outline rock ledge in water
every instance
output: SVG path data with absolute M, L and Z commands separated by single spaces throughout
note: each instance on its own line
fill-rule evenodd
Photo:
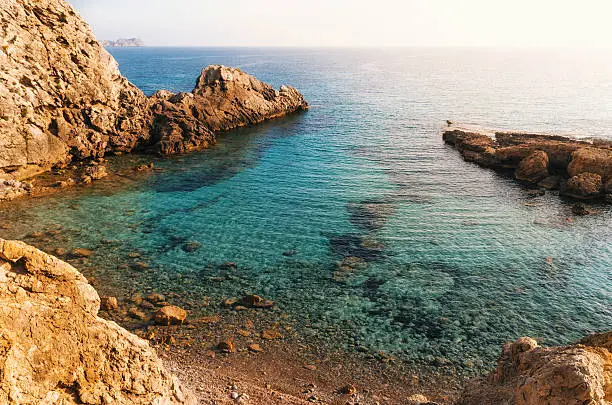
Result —
M 605 186 L 612 181 L 612 143 L 601 141 L 587 142 L 560 136 L 495 131 L 478 128 L 468 128 L 453 125 L 443 130 L 443 140 L 457 149 L 466 161 L 473 162 L 485 167 L 501 170 L 514 170 L 517 179 L 551 189 L 561 188 L 561 194 L 580 199 L 604 199 L 611 202 L 610 194 L 612 190 Z

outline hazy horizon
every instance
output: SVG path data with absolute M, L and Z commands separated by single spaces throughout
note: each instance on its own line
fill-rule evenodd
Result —
M 149 46 L 211 46 L 312 47 L 529 47 L 612 48 L 612 27 L 607 21 L 612 11 L 612 4 L 599 0 L 586 1 L 579 3 L 560 3 L 549 0 L 539 1 L 518 0 L 512 3 L 497 3 L 481 0 L 468 0 L 461 2 L 450 0 L 416 0 L 408 1 L 380 0 L 373 6 L 369 0 L 313 0 L 301 3 L 280 0 L 234 1 L 231 7 L 223 7 L 210 1 L 180 0 L 170 3 L 160 0 L 68 0 L 84 16 L 100 39 L 139 37 Z

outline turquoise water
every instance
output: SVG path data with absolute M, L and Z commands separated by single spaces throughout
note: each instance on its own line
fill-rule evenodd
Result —
M 437 364 L 440 357 L 461 368 L 470 364 L 489 366 L 499 353 L 500 343 L 528 334 L 548 344 L 567 343 L 589 333 L 612 328 L 612 208 L 597 205 L 598 215 L 572 218 L 570 204 L 551 192 L 541 197 L 504 176 L 465 162 L 441 140 L 440 129 L 446 119 L 501 128 L 557 132 L 580 136 L 610 137 L 612 130 L 612 53 L 503 50 L 352 50 L 112 48 L 124 75 L 149 94 L 162 87 L 174 91 L 190 91 L 201 68 L 209 64 L 234 65 L 276 86 L 289 83 L 302 91 L 312 107 L 309 112 L 221 136 L 217 145 L 202 152 L 156 161 L 159 172 L 137 179 L 103 181 L 88 189 L 29 202 L 1 212 L 1 220 L 21 223 L 9 236 L 17 238 L 30 231 L 62 227 L 61 247 L 85 246 L 97 250 L 93 263 L 107 282 L 133 283 L 140 288 L 177 292 L 196 301 L 205 295 L 217 299 L 253 292 L 277 301 L 281 309 L 297 319 L 300 331 L 349 349 L 361 345 L 388 352 L 412 363 Z M 116 268 L 135 250 L 152 266 L 154 276 L 142 280 Z M 350 271 L 338 270 L 345 257 L 358 257 L 361 262 Z M 187 242 L 200 243 L 195 252 L 185 248 Z M 340 331 L 332 340 L 329 330 Z

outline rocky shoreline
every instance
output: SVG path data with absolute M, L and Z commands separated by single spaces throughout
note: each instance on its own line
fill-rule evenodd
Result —
M 491 168 L 495 170 L 512 172 L 517 180 L 543 189 L 558 190 L 560 195 L 579 200 L 599 200 L 612 204 L 612 141 L 599 140 L 587 141 L 577 140 L 562 136 L 498 131 L 450 125 L 443 129 L 443 140 L 457 149 L 466 161 L 475 163 L 483 167 Z
M 136 152 L 164 155 L 182 153 L 208 147 L 215 142 L 217 133 L 255 124 L 309 108 L 308 104 L 296 89 L 284 85 L 278 90 L 237 69 L 217 65 L 203 68 L 192 92 L 175 94 L 162 90 L 149 97 L 122 76 L 115 60 L 96 39 L 88 26 L 67 2 L 50 0 L 38 1 L 18 0 L 1 4 L 0 15 L 3 21 L 3 34 L 0 38 L 0 177 L 0 199 L 9 199 L 28 194 L 33 187 L 31 178 L 42 173 L 97 161 L 106 155 Z
M 385 365 L 394 361 L 389 356 L 385 361 L 374 359 L 361 366 L 363 359 L 347 357 L 345 352 L 332 353 L 308 347 L 309 343 L 290 338 L 294 333 L 290 321 L 281 320 L 273 302 L 254 295 L 228 300 L 221 305 L 228 309 L 217 315 L 204 316 L 173 304 L 184 305 L 178 296 L 153 293 L 117 299 L 108 295 L 101 299 L 84 277 L 71 265 L 21 242 L 0 240 L 0 312 L 1 340 L 0 364 L 5 365 L 0 400 L 7 403 L 110 403 L 130 404 L 167 403 L 227 403 L 293 404 L 297 403 L 360 404 L 511 404 L 576 403 L 605 404 L 611 395 L 612 332 L 590 336 L 568 346 L 544 348 L 528 337 L 504 346 L 496 369 L 489 376 L 472 380 L 461 391 L 451 376 L 440 375 L 438 381 L 419 381 L 419 376 Z M 161 364 L 155 352 L 193 388 L 187 391 Z M 67 257 L 82 258 L 94 254 L 84 248 L 64 253 Z M 140 338 L 100 316 L 130 327 Z M 58 373 L 48 374 L 47 369 L 57 369 Z M 435 401 L 431 403 L 422 393 Z

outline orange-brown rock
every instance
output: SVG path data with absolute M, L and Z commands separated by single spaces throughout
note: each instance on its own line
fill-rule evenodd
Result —
M 107 311 L 115 311 L 119 309 L 118 301 L 116 297 L 108 296 L 110 297 L 102 297 L 101 300 L 101 308 Z
M 164 154 L 185 152 L 206 147 L 214 143 L 217 132 L 254 124 L 308 108 L 301 94 L 292 87 L 282 86 L 278 90 L 237 69 L 220 66 L 208 66 L 202 72 L 192 93 L 173 94 L 162 90 L 150 98 L 121 75 L 115 60 L 95 38 L 89 26 L 65 0 L 8 0 L 0 2 L 0 16 L 2 31 L 0 38 L 0 179 L 20 181 L 69 162 L 102 157 L 107 153 L 122 153 L 136 150 L 151 150 Z M 0 190 L 0 199 L 5 193 L 8 199 L 23 193 L 19 184 L 5 184 Z M 104 168 L 88 168 L 82 179 L 85 183 L 105 176 Z
M 585 172 L 570 178 L 567 182 L 566 186 L 562 190 L 563 194 L 580 199 L 591 199 L 600 197 L 603 191 L 603 184 L 601 176 L 595 173 Z
M 486 378 L 476 379 L 468 384 L 458 402 L 459 405 L 496 405 L 501 404 L 534 405 L 544 404 L 551 405 L 581 404 L 608 405 L 612 399 L 612 332 L 588 337 L 570 346 L 543 348 L 538 346 L 534 339 L 522 338 L 513 343 L 506 344 L 498 361 L 498 368 Z
M 169 305 L 161 308 L 154 314 L 154 320 L 156 324 L 163 325 L 174 325 L 183 323 L 187 316 L 187 312 L 183 309 L 173 305 Z
M 176 378 L 165 370 L 162 363 L 148 343 L 111 322 L 98 317 L 100 298 L 94 289 L 78 271 L 68 264 L 21 242 L 0 240 L 0 375 L 0 404 L 117 404 L 121 405 L 170 404 L 196 404 L 195 399 L 183 389 Z
M 537 183 L 549 176 L 548 167 L 549 161 L 548 156 L 545 151 L 538 150 L 533 152 L 528 156 L 521 160 L 515 172 L 515 177 L 520 180 L 528 181 L 533 183 Z
M 568 174 L 572 177 L 586 172 L 599 174 L 605 181 L 612 180 L 612 149 L 604 148 L 587 147 L 575 151 L 572 155 L 571 161 L 568 166 Z
M 609 192 L 603 185 L 612 180 L 612 149 L 609 142 L 599 141 L 587 142 L 560 136 L 492 131 L 478 128 L 474 130 L 451 126 L 443 131 L 443 141 L 456 147 L 466 161 L 477 163 L 482 166 L 503 170 L 515 170 L 515 178 L 551 189 L 561 188 L 569 196 L 582 199 L 592 199 L 605 197 L 607 201 L 612 201 L 612 186 Z M 598 181 L 594 175 L 601 176 Z
M 218 344 L 218 349 L 223 352 L 228 353 L 235 353 L 236 351 L 236 345 L 234 340 L 230 339 L 226 339 Z

